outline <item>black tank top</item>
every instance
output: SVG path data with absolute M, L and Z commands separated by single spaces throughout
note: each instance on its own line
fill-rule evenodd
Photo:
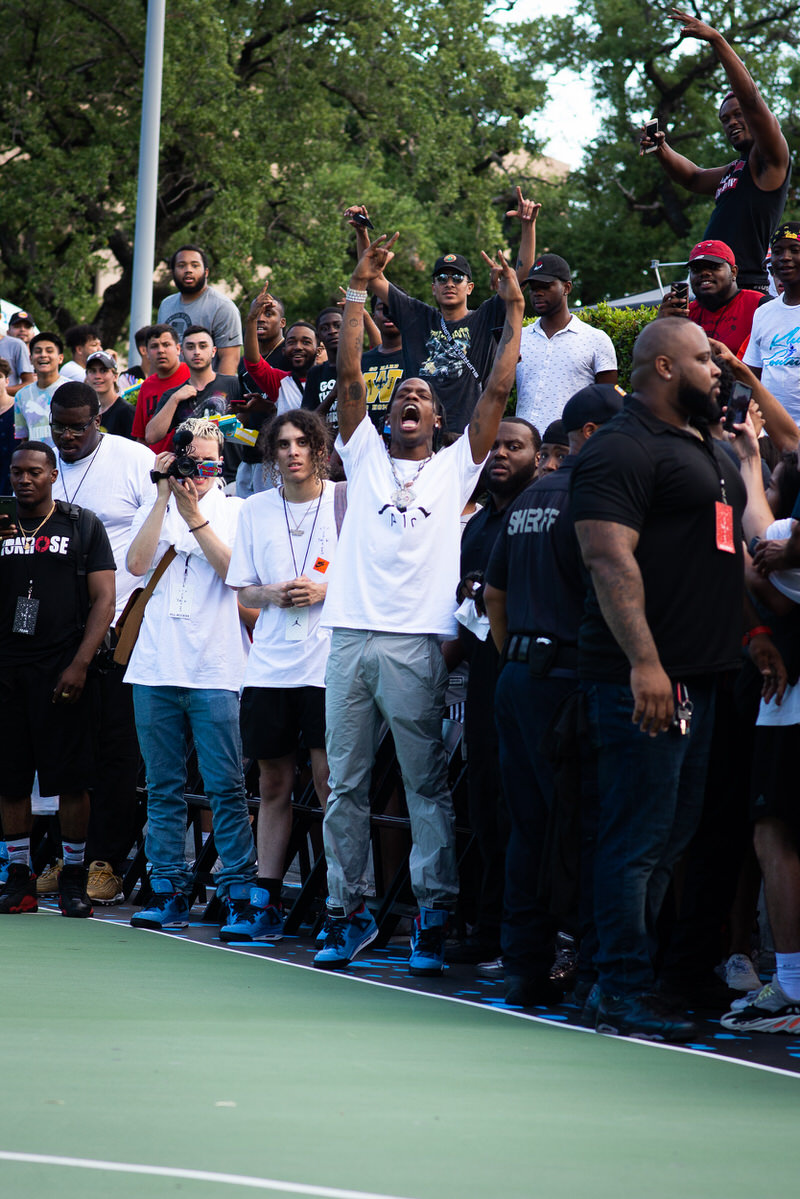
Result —
M 791 171 L 791 162 L 781 187 L 771 191 L 763 191 L 757 187 L 752 177 L 748 159 L 743 157 L 732 164 L 721 181 L 715 193 L 715 206 L 702 239 L 719 239 L 728 244 L 734 252 L 739 270 L 737 285 L 746 288 L 765 285 L 768 281 L 763 265 L 771 235 L 779 223 L 784 211 Z

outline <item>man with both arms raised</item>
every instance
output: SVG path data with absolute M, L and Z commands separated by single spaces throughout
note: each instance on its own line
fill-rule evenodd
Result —
M 452 803 L 441 731 L 447 675 L 438 639 L 454 634 L 454 595 L 459 576 L 460 515 L 493 444 L 513 380 L 524 306 L 516 275 L 501 255 L 499 264 L 484 256 L 506 309 L 506 319 L 492 371 L 464 436 L 434 457 L 431 443 L 440 418 L 436 396 L 426 379 L 406 379 L 396 390 L 387 415 L 392 435 L 389 451 L 368 416 L 361 362 L 366 291 L 391 259 L 396 235 L 387 242 L 382 237 L 362 254 L 348 288 L 338 357 L 338 449 L 348 477 L 348 505 L 321 620 L 333 630 L 326 679 L 327 745 L 331 792 L 323 826 L 329 888 L 327 937 L 314 962 L 320 969 L 342 968 L 377 935 L 377 926 L 364 904 L 370 837 L 369 785 L 382 719 L 392 731 L 404 784 L 413 837 L 409 875 L 421 911 L 414 923 L 409 971 L 414 975 L 442 973 L 448 911 L 458 892 Z

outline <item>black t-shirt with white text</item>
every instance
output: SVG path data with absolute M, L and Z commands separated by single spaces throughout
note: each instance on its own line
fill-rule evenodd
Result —
M 407 377 L 420 377 L 431 383 L 444 408 L 447 432 L 462 433 L 469 422 L 493 362 L 499 333 L 505 321 L 505 304 L 499 296 L 493 295 L 461 320 L 445 322 L 446 332 L 442 328 L 442 317 L 440 310 L 403 293 L 390 284 L 389 305 L 393 320 L 402 333 Z M 473 365 L 474 374 L 464 357 Z
M 402 347 L 395 351 L 385 352 L 379 347 L 374 347 L 362 355 L 361 367 L 366 387 L 367 412 L 379 433 L 383 434 L 385 423 L 385 416 L 395 389 L 404 377 L 404 353 Z
M 56 500 L 56 510 L 32 541 L 21 537 L 0 541 L 0 660 L 13 665 L 55 658 L 80 643 L 89 606 L 86 576 L 79 574 L 79 551 L 85 558 L 86 574 L 115 569 L 115 562 L 107 534 L 100 520 L 91 512 L 88 524 L 88 544 L 80 546 L 77 522 L 68 515 L 69 505 Z M 34 614 L 30 605 L 19 606 L 19 601 L 29 598 L 39 602 Z M 34 628 L 32 633 L 14 632 L 15 623 Z M 32 530 L 37 522 L 25 520 L 25 529 Z
M 314 412 L 329 396 L 336 384 L 336 362 L 327 361 L 311 367 L 306 378 L 301 407 Z M 327 425 L 334 433 L 338 432 L 338 409 L 337 402 L 335 399 L 325 418 Z
M 487 583 L 506 593 L 508 633 L 540 633 L 572 646 L 577 645 L 587 586 L 569 503 L 570 477 L 578 456 L 568 456 L 556 472 L 550 472 L 527 487 L 509 507 L 505 527 L 496 540 L 486 573 Z

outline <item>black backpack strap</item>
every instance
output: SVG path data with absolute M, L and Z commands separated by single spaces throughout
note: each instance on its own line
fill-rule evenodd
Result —
M 80 630 L 85 628 L 90 605 L 86 578 L 87 574 L 88 552 L 95 521 L 98 519 L 92 511 L 72 503 L 56 500 L 57 508 L 73 522 L 77 564 L 76 581 L 78 600 L 77 610 Z

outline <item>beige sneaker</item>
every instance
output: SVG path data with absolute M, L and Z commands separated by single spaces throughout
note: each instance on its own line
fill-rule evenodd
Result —
M 62 859 L 57 859 L 55 863 L 49 866 L 38 876 L 36 884 L 37 895 L 54 895 L 58 893 L 58 882 L 59 876 L 64 864 Z
M 114 904 L 123 900 L 122 879 L 119 875 L 115 874 L 110 864 L 101 860 L 95 860 L 90 865 L 88 875 L 87 894 L 92 901 L 101 904 Z

